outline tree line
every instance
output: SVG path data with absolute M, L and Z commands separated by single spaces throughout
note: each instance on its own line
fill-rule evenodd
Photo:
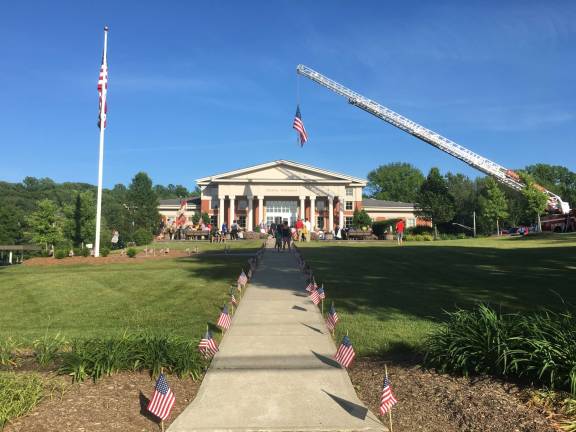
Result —
M 97 187 L 89 184 L 68 182 L 59 184 L 48 178 L 26 177 L 21 183 L 0 182 L 0 244 L 21 244 L 31 242 L 48 248 L 53 246 L 65 248 L 78 247 L 94 242 Z M 135 175 L 129 185 L 117 184 L 111 189 L 104 189 L 102 201 L 102 227 L 101 241 L 103 245 L 110 245 L 112 230 L 120 231 L 123 241 L 134 241 L 136 236 L 145 234 L 150 235 L 156 230 L 160 222 L 158 210 L 159 199 L 182 198 L 199 195 L 199 189 L 190 191 L 183 185 L 154 185 L 147 173 L 141 172 Z
M 368 174 L 367 196 L 377 199 L 415 203 L 421 214 L 432 218 L 433 222 L 443 232 L 453 232 L 459 224 L 472 227 L 475 212 L 477 229 L 480 234 L 491 234 L 497 232 L 503 227 L 516 227 L 520 225 L 532 226 L 547 207 L 547 197 L 538 187 L 538 184 L 553 192 L 572 205 L 576 204 L 576 174 L 565 167 L 542 164 L 531 165 L 516 171 L 527 186 L 521 193 L 500 184 L 489 176 L 472 179 L 460 173 L 448 173 L 441 175 L 439 168 L 432 168 L 426 177 L 419 169 L 407 163 L 398 162 L 380 166 Z

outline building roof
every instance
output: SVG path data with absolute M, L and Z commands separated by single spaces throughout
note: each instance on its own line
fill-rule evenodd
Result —
M 408 208 L 413 209 L 415 204 L 411 203 L 399 202 L 394 201 L 380 200 L 372 198 L 364 198 L 362 202 L 362 207 L 377 208 Z
M 205 185 L 208 183 L 221 180 L 225 180 L 228 177 L 232 177 L 251 172 L 263 170 L 269 168 L 281 166 L 294 168 L 299 170 L 306 171 L 334 178 L 341 181 L 346 181 L 360 184 L 360 185 L 365 186 L 367 182 L 363 179 L 336 172 L 326 170 L 297 162 L 286 160 L 277 160 L 269 162 L 236 170 L 205 177 L 196 180 L 198 185 Z
M 159 205 L 162 206 L 180 206 L 181 199 L 179 198 L 170 198 L 172 199 L 167 199 L 159 200 Z M 200 197 L 198 196 L 192 196 L 194 197 L 190 197 L 186 198 L 187 204 L 190 205 L 199 205 L 200 203 Z

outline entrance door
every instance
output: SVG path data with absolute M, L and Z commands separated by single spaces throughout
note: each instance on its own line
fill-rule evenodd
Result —
M 297 210 L 298 202 L 295 200 L 267 200 L 265 204 L 266 206 L 266 212 L 267 226 L 269 227 L 272 223 L 279 224 L 287 221 L 290 226 L 294 226 L 297 216 Z

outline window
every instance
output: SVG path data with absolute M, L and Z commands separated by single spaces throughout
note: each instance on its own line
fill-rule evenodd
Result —
M 320 211 L 324 211 L 326 207 L 326 201 L 322 200 L 317 200 L 315 204 L 315 206 L 316 210 Z
M 238 199 L 238 209 L 241 210 L 245 210 L 248 206 L 248 201 L 244 199 Z
M 219 200 L 217 199 L 211 199 L 211 209 L 218 209 L 219 207 Z
M 349 228 L 352 227 L 353 223 L 353 217 L 345 217 L 345 228 Z
M 237 222 L 240 227 L 244 229 L 246 228 L 246 215 L 239 215 Z
M 210 218 L 210 223 L 212 226 L 216 226 L 217 228 L 217 222 L 218 216 L 216 215 L 211 215 Z
M 349 197 L 353 197 L 353 189 L 351 188 L 347 188 L 345 189 L 346 193 L 346 196 Z
M 317 229 L 322 230 L 324 230 L 324 217 L 322 216 L 318 216 L 317 219 L 317 223 L 316 225 Z
M 345 209 L 348 210 L 353 210 L 353 201 L 346 201 L 345 204 Z
M 406 226 L 407 228 L 411 227 L 415 227 L 416 225 L 416 219 L 414 218 L 408 218 L 406 222 Z

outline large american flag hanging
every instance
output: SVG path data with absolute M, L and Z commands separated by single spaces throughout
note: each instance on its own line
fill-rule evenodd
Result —
M 335 330 L 336 325 L 339 320 L 339 318 L 336 312 L 334 305 L 334 303 L 333 302 L 328 313 L 327 319 L 326 322 L 328 328 L 331 332 Z
M 217 322 L 217 326 L 223 329 L 229 329 L 231 325 L 231 318 L 229 314 L 228 313 L 228 309 L 226 305 L 224 305 L 224 306 Z
M 307 143 L 308 137 L 308 136 L 303 123 L 300 110 L 298 104 L 293 124 L 293 129 L 294 129 L 298 132 L 298 136 L 299 140 L 301 146 L 303 146 L 306 141 Z
M 99 104 L 98 127 L 101 128 L 101 120 L 105 121 L 104 122 L 104 128 L 106 127 L 107 121 L 107 101 L 102 110 L 102 105 L 103 89 L 106 89 L 107 93 L 108 77 L 108 72 L 107 63 L 103 55 L 99 76 L 97 87 L 98 91 L 99 99 Z M 100 117 L 103 116 L 103 119 Z
M 386 414 L 390 409 L 393 406 L 398 402 L 393 394 L 388 376 L 386 376 L 384 380 L 383 388 L 383 392 L 381 397 L 380 406 L 380 411 L 381 415 Z
M 168 417 L 175 402 L 175 397 L 171 390 L 163 373 L 161 373 L 156 383 L 154 394 L 147 407 L 148 411 L 164 421 Z
M 356 354 L 353 348 L 350 340 L 348 336 L 344 336 L 342 342 L 337 351 L 335 356 L 335 360 L 339 363 L 345 368 L 348 368 L 351 364 Z
M 207 330 L 206 334 L 200 341 L 198 348 L 200 352 L 204 358 L 209 359 L 213 357 L 218 350 L 216 343 L 212 337 L 211 332 Z

